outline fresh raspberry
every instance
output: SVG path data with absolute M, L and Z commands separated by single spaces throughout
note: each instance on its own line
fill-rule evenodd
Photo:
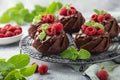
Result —
M 46 15 L 42 15 L 42 21 L 40 22 L 45 23 L 48 21 L 46 20 L 47 16 Z
M 64 7 L 60 9 L 59 14 L 62 16 L 67 16 L 67 9 Z
M 40 34 L 42 32 L 41 28 L 43 27 L 41 26 L 40 25 L 37 29 L 37 30 Z
M 2 33 L 0 33 L 0 38 L 4 38 L 4 34 Z
M 54 20 L 54 16 L 52 14 L 48 14 L 50 15 L 47 15 L 47 19 L 48 23 L 52 23 Z
M 2 27 L 0 32 L 4 34 L 6 33 L 7 29 L 3 28 Z
M 104 32 L 104 29 L 99 29 L 97 32 L 98 35 L 100 35 L 104 34 L 105 30 Z
M 1 29 L 3 28 L 0 28 L 0 32 L 1 34 Z
M 99 15 L 97 19 L 99 21 L 97 22 L 102 22 L 104 19 L 105 21 L 105 19 L 104 15 Z
M 11 24 L 7 24 L 3 27 L 8 30 L 10 30 L 8 29 L 12 27 L 12 25 Z
M 111 14 L 107 13 L 106 15 L 105 13 L 105 20 L 110 19 L 111 18 Z
M 39 72 L 38 71 L 39 66 L 38 65 L 37 63 L 33 62 L 32 65 L 36 64 L 37 65 L 35 73 Z
M 12 37 L 14 35 L 13 32 L 9 31 L 8 30 L 5 34 L 5 37 Z
M 56 30 L 55 27 L 50 26 L 52 27 L 47 28 L 47 34 L 51 36 L 55 35 L 56 34 Z
M 21 30 L 22 32 L 22 28 L 19 26 L 18 25 L 14 26 L 16 29 L 17 30 Z
M 108 71 L 106 71 L 102 69 L 103 70 L 100 70 L 97 74 L 98 78 L 101 80 L 107 80 L 109 76 L 107 72 Z
M 69 10 L 67 12 L 67 16 L 71 15 L 76 14 L 76 9 L 75 8 L 71 6 Z
M 39 65 L 38 72 L 42 75 L 46 74 L 48 70 L 48 66 L 46 64 L 42 64 L 40 67 Z
M 87 26 L 86 25 L 82 25 L 81 27 L 84 32 Z
M 98 15 L 95 14 L 94 13 L 91 17 L 92 20 L 96 22 L 98 22 L 97 17 L 98 19 Z
M 16 29 L 16 27 L 11 27 L 10 26 L 9 31 L 14 32 Z
M 85 31 L 85 35 L 86 34 L 90 36 L 92 36 L 96 34 L 97 31 L 98 30 L 93 27 L 87 27 Z
M 56 33 L 61 33 L 59 32 L 63 31 L 63 24 L 61 23 L 55 23 L 54 22 L 53 27 L 55 27 L 56 31 Z
M 22 33 L 22 31 L 20 30 L 16 30 L 14 31 L 15 35 L 18 35 Z

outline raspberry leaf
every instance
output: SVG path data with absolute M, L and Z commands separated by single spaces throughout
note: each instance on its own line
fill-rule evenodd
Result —
M 42 41 L 46 36 L 46 32 L 44 31 L 42 31 L 39 36 L 39 39 Z
M 10 60 L 9 58 L 7 62 L 11 64 L 14 64 L 17 69 L 23 68 L 23 67 L 27 66 L 30 61 L 30 57 L 28 55 L 24 54 L 20 54 L 16 55 L 10 58 Z
M 80 49 L 79 54 L 79 58 L 82 59 L 87 59 L 91 57 L 91 56 L 90 52 L 84 49 Z

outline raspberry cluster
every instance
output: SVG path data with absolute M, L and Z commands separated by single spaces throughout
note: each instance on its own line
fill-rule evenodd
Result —
M 16 25 L 17 26 L 13 26 L 10 24 L 6 24 L 4 27 L 0 28 L 0 38 L 10 37 L 18 35 L 22 33 L 22 28 L 20 26 Z
M 91 17 L 92 20 L 96 22 L 104 22 L 102 21 L 107 20 L 111 18 L 112 17 L 111 14 L 108 13 L 102 10 L 102 11 L 97 10 L 96 12 L 95 10 L 96 14 L 93 14 Z
M 50 23 L 54 22 L 54 15 L 50 14 L 46 14 L 48 15 L 42 15 L 41 19 L 42 17 L 41 22 L 44 23 Z
M 58 34 L 62 31 L 63 31 L 63 24 L 59 23 L 53 23 L 55 24 L 50 24 L 46 30 L 47 35 L 48 35 L 52 36 Z M 39 26 L 37 30 L 38 30 L 39 33 L 43 32 L 42 31 L 42 27 L 45 27 L 43 26 Z
M 63 16 L 67 16 L 71 15 L 76 14 L 77 11 L 76 10 L 73 6 L 69 5 L 65 5 L 67 6 L 61 8 L 59 12 L 60 15 Z
M 99 35 L 105 34 L 103 33 L 105 32 L 104 29 L 93 27 L 95 26 L 88 26 L 84 24 L 81 26 L 83 32 L 88 35 L 90 36 Z

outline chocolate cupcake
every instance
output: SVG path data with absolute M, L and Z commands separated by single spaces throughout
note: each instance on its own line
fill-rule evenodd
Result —
M 62 52 L 66 49 L 67 49 L 68 45 L 69 47 L 69 42 L 68 38 L 66 34 L 63 30 L 63 25 L 60 23 L 55 23 L 53 24 L 49 24 L 48 26 L 44 26 L 44 25 L 45 24 L 41 25 L 41 32 L 37 32 L 39 35 L 34 39 L 33 46 L 35 48 L 40 52 L 43 54 L 41 55 L 53 55 L 51 54 L 56 55 Z
M 110 38 L 114 38 L 114 37 L 118 36 L 119 32 L 119 26 L 117 20 L 112 16 L 110 16 L 112 15 L 108 13 L 102 10 L 103 11 L 100 11 L 96 9 L 94 10 L 96 13 L 97 14 L 93 14 L 91 17 L 91 20 L 95 20 L 93 21 L 98 22 L 104 25 L 105 26 L 105 30 L 109 33 L 110 37 Z
M 37 30 L 38 27 L 45 23 L 53 23 L 55 18 L 54 17 L 52 14 L 49 14 L 45 15 L 41 15 L 37 16 L 34 18 L 32 23 L 31 24 L 29 30 L 28 28 L 28 33 L 31 38 L 34 38 L 35 34 L 36 34 Z
M 110 40 L 108 32 L 105 31 L 103 26 L 102 25 L 102 24 L 91 22 L 87 22 L 89 23 L 84 23 L 86 24 L 82 25 L 82 29 L 78 32 L 80 33 L 77 33 L 74 40 L 76 44 L 76 47 L 77 45 L 78 49 L 81 49 L 82 48 L 87 50 L 91 52 L 91 54 L 99 54 L 105 51 L 109 48 L 110 44 Z
M 59 17 L 58 17 L 60 22 L 62 23 L 64 27 L 64 31 L 71 34 L 72 33 L 78 32 L 80 29 L 82 24 L 84 24 L 85 20 L 81 13 L 78 11 L 73 7 L 69 5 L 66 6 L 61 8 L 59 12 Z

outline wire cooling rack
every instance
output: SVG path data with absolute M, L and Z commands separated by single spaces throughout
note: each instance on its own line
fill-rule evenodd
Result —
M 32 47 L 33 39 L 31 37 L 28 36 L 24 37 L 20 42 L 20 46 L 19 44 L 20 48 L 20 53 L 25 53 L 32 57 L 33 58 L 44 61 L 49 62 L 57 63 L 72 64 L 84 64 L 82 65 L 98 63 L 110 60 L 115 59 L 119 57 L 120 57 L 120 37 L 117 37 L 113 39 L 110 47 L 108 50 L 108 51 L 105 52 L 98 55 L 92 55 L 92 57 L 90 59 L 84 60 L 79 59 L 75 61 L 74 61 L 70 59 L 64 59 L 62 58 L 58 55 L 44 56 L 42 54 Z

